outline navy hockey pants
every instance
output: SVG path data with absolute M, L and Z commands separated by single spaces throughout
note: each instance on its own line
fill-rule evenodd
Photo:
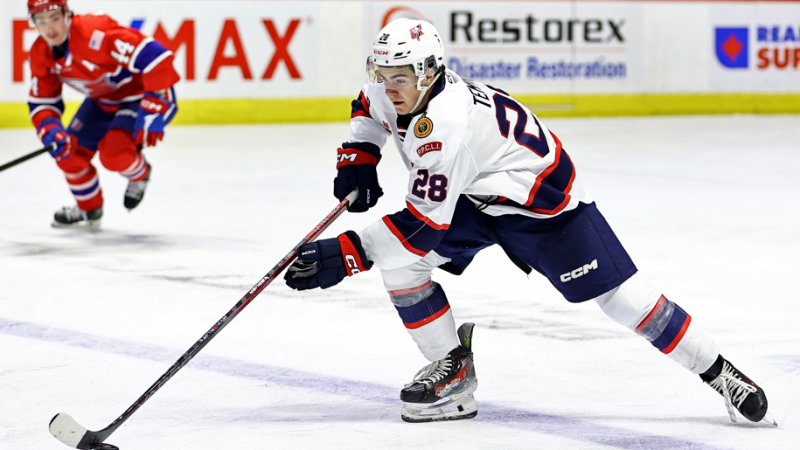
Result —
M 581 203 L 577 208 L 549 219 L 537 219 L 521 215 L 506 215 L 489 218 L 492 222 L 500 245 L 535 270 L 548 278 L 569 302 L 583 302 L 594 298 L 619 286 L 637 271 L 635 265 L 594 203 L 588 205 Z M 460 196 L 450 227 L 435 252 L 452 262 L 439 267 L 455 274 L 462 273 L 479 251 L 495 243 L 486 227 L 482 214 L 466 196 Z

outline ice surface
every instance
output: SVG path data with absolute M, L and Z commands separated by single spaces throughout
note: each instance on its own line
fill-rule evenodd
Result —
M 205 349 L 107 440 L 123 449 L 454 449 L 787 449 L 800 447 L 800 313 L 795 274 L 800 245 L 800 116 L 719 116 L 711 117 L 546 120 L 564 144 L 598 204 L 643 274 L 715 337 L 725 356 L 766 390 L 778 429 L 745 421 L 731 424 L 720 396 L 634 334 L 607 319 L 595 304 L 570 305 L 540 276 L 525 277 L 496 247 L 483 252 L 460 279 L 438 271 L 434 277 L 446 288 L 457 322 L 475 321 L 478 417 L 470 421 L 418 425 L 401 422 L 399 390 L 425 362 L 403 327 L 382 286 L 378 271 L 370 271 L 326 291 L 294 293 L 279 281 L 270 286 Z M 130 214 L 122 207 L 125 179 L 98 167 L 107 203 L 101 231 L 56 230 L 49 227 L 54 210 L 74 203 L 61 174 L 47 154 L 0 173 L 0 449 L 67 449 L 48 433 L 48 422 L 62 410 L 93 431 L 105 427 L 130 405 L 336 204 L 331 194 L 336 146 L 348 138 L 348 124 L 170 128 L 163 143 L 146 152 L 155 169 L 144 202 Z M 407 174 L 390 143 L 379 168 L 385 194 L 374 211 L 341 217 L 325 235 L 362 227 L 402 207 Z M 0 164 L 39 148 L 33 130 L 0 130 Z

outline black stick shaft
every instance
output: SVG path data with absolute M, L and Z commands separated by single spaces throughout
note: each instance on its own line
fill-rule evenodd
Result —
M 55 144 L 51 144 L 51 146 L 45 147 L 37 150 L 0 166 L 0 172 L 7 169 L 26 161 L 46 152 L 54 149 Z
M 297 255 L 297 249 L 301 246 L 312 241 L 324 231 L 333 221 L 339 217 L 358 196 L 358 191 L 354 190 L 341 202 L 302 240 L 295 247 L 255 285 L 185 353 L 140 397 L 120 416 L 105 428 L 97 432 L 87 432 L 76 448 L 87 449 L 94 444 L 101 443 L 118 428 L 169 380 L 195 356 L 224 328 L 264 289 L 286 268 L 293 262 Z

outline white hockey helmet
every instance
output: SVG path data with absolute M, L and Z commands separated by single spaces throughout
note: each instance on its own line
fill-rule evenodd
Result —
M 372 45 L 372 52 L 367 61 L 371 82 L 375 77 L 375 71 L 381 66 L 397 67 L 411 65 L 418 79 L 418 89 L 425 90 L 421 85 L 421 81 L 427 76 L 435 75 L 444 62 L 444 47 L 438 30 L 429 22 L 423 20 L 400 18 L 391 22 L 381 29 Z

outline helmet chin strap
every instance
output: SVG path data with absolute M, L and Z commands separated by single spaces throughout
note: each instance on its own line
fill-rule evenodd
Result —
M 440 75 L 438 72 L 434 77 L 431 83 L 426 86 L 422 86 L 422 82 L 426 77 L 424 76 L 418 77 L 417 88 L 420 92 L 420 95 L 416 103 L 412 109 L 408 114 L 412 114 L 417 111 L 423 98 L 424 98 L 426 93 L 430 88 L 430 87 L 434 85 L 438 79 Z

